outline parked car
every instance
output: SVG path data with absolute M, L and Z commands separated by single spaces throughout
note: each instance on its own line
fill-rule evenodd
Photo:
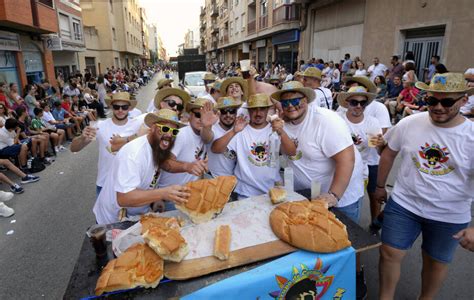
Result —
M 204 92 L 205 94 L 205 87 L 203 77 L 206 72 L 202 71 L 199 71 L 195 72 L 186 72 L 182 81 L 182 86 L 191 96 L 195 98 L 201 96 Z

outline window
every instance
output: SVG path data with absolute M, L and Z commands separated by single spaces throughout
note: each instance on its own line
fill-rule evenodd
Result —
M 267 0 L 262 0 L 262 2 L 260 4 L 260 15 L 262 16 L 266 16 L 268 12 L 268 7 Z
M 235 18 L 235 34 L 237 35 L 239 31 L 239 17 Z
M 233 22 L 230 22 L 229 33 L 231 37 L 233 34 Z
M 128 30 L 126 34 L 128 35 L 126 35 L 127 41 L 127 43 L 130 43 L 130 38 Z
M 130 24 L 132 21 L 131 13 L 130 12 L 128 13 L 129 19 Z
M 235 0 L 235 6 L 238 6 L 239 2 L 239 0 Z
M 113 14 L 113 0 L 109 0 L 110 8 L 110 10 Z
M 73 24 L 74 40 L 81 41 L 82 41 L 82 27 L 80 21 L 81 20 L 73 19 L 72 22 Z
M 43 4 L 52 8 L 54 8 L 54 1 L 52 0 L 39 0 L 38 2 L 42 3 Z
M 241 18 L 241 31 L 245 31 L 245 23 L 246 25 L 245 18 L 245 13 L 242 13 Z
M 69 17 L 66 15 L 59 13 L 59 23 L 60 33 L 62 38 L 71 39 L 72 39 L 70 27 Z
M 115 28 L 112 28 L 112 34 L 113 40 L 116 40 L 116 32 Z

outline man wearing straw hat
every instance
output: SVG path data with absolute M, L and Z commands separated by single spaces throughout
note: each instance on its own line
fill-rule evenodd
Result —
M 214 104 L 215 104 L 215 100 L 214 99 L 211 95 L 211 90 L 212 84 L 216 81 L 216 77 L 213 73 L 209 72 L 206 72 L 203 76 L 204 85 L 205 87 L 205 91 L 200 93 L 199 92 L 198 98 L 204 98 L 209 100 Z
M 207 99 L 198 98 L 186 104 L 186 111 L 190 114 L 189 121 L 189 125 L 182 129 L 179 135 L 176 139 L 175 145 L 172 150 L 172 158 L 163 165 L 163 171 L 158 183 L 158 187 L 164 187 L 175 184 L 183 185 L 191 181 L 197 180 L 203 175 L 208 172 L 207 160 L 207 153 L 206 148 L 201 138 L 200 133 L 202 129 L 201 116 L 201 110 L 208 101 Z M 166 205 L 166 210 L 170 210 L 174 209 L 174 205 Z
M 181 118 L 184 109 L 186 104 L 191 98 L 189 94 L 185 91 L 177 88 L 166 87 L 161 89 L 157 92 L 153 101 L 152 102 L 154 107 L 153 111 L 157 111 L 161 109 L 168 109 L 176 111 L 179 117 Z M 143 121 L 147 114 L 143 114 L 135 118 L 143 123 Z
M 128 114 L 137 104 L 137 100 L 130 100 L 130 94 L 126 92 L 120 92 L 112 95 L 112 98 L 106 99 L 107 104 L 112 110 L 112 118 L 103 121 L 99 121 L 97 126 L 88 126 L 83 130 L 82 135 L 74 139 L 70 147 L 71 152 L 79 152 L 97 137 L 97 144 L 99 149 L 98 170 L 96 184 L 96 193 L 98 197 L 113 163 L 114 156 L 112 152 L 118 151 L 124 144 L 136 138 L 142 122 L 128 118 Z M 120 135 L 122 142 L 120 145 L 115 142 Z
M 375 197 L 381 202 L 387 201 L 384 211 L 384 219 L 382 227 L 379 270 L 380 278 L 379 299 L 393 299 L 400 276 L 401 263 L 406 253 L 412 246 L 417 237 L 422 233 L 422 254 L 423 260 L 421 293 L 418 299 L 434 299 L 447 274 L 449 264 L 452 260 L 458 243 L 465 246 L 473 229 L 466 229 L 471 219 L 471 208 L 474 192 L 474 123 L 469 121 L 459 113 L 461 108 L 467 101 L 467 97 L 474 92 L 474 88 L 467 87 L 462 73 L 445 73 L 434 75 L 429 85 L 421 82 L 416 83 L 416 87 L 427 92 L 428 112 L 423 112 L 403 119 L 384 136 L 388 143 L 381 155 Z M 388 201 L 385 187 L 387 178 L 397 154 L 401 154 L 401 165 L 394 188 Z
M 238 181 L 235 191 L 240 199 L 267 193 L 269 189 L 273 187 L 275 183 L 281 181 L 278 167 L 270 167 L 269 148 L 269 135 L 275 130 L 281 139 L 281 152 L 286 155 L 296 155 L 296 145 L 288 136 L 283 128 L 283 121 L 277 117 L 271 124 L 267 121 L 268 110 L 274 105 L 266 94 L 256 94 L 249 97 L 247 109 L 250 117 L 250 124 L 242 117 L 238 117 L 232 129 L 219 139 L 212 144 L 211 150 L 215 153 L 223 153 L 232 151 L 236 154 L 237 164 L 235 170 L 235 175 Z
M 209 92 L 200 98 L 208 99 L 212 104 L 216 104 L 217 101 L 220 96 L 221 98 L 220 89 L 222 82 L 218 80 L 217 80 L 212 83 L 206 85 Z
M 238 101 L 242 103 L 242 107 L 238 110 L 238 116 L 242 115 L 248 118 L 248 111 L 245 109 L 247 105 L 246 103 L 249 93 L 248 84 L 246 80 L 241 77 L 231 77 L 224 80 L 221 85 L 220 92 L 221 96 L 230 96 L 234 98 Z
M 320 69 L 313 67 L 309 67 L 302 73 L 304 87 L 307 87 L 313 89 L 315 93 L 315 101 L 311 103 L 313 105 L 326 108 L 328 109 L 332 109 L 332 105 L 333 101 L 332 92 L 328 89 L 321 86 L 322 74 Z M 309 100 L 312 101 L 313 99 Z
M 214 176 L 233 175 L 236 162 L 235 157 L 235 153 L 228 151 L 222 154 L 213 153 L 210 149 L 212 142 L 220 138 L 232 129 L 236 120 L 237 112 L 241 105 L 242 104 L 232 97 L 222 97 L 218 99 L 215 109 L 219 111 L 218 115 L 215 114 L 211 105 L 207 104 L 203 107 L 201 120 L 203 124 L 201 132 L 201 137 L 204 143 L 207 145 L 208 151 L 207 151 L 209 160 L 208 163 L 210 173 Z
M 173 80 L 171 79 L 162 78 L 157 82 L 157 86 L 156 90 L 160 90 L 164 88 L 171 88 L 172 86 Z M 156 107 L 155 109 L 154 101 L 152 100 L 151 100 L 147 109 L 147 112 L 151 112 L 155 111 Z
M 183 124 L 179 122 L 179 118 L 176 112 L 168 109 L 163 109 L 155 113 L 148 113 L 145 119 L 145 123 L 150 129 L 149 133 L 134 140 L 123 147 L 115 157 L 104 186 L 94 206 L 93 210 L 98 224 L 107 224 L 117 222 L 121 219 L 121 215 L 124 210 L 128 216 L 144 214 L 150 211 L 150 203 L 166 200 L 184 204 L 189 196 L 188 188 L 178 185 L 172 185 L 159 189 L 155 189 L 163 163 L 170 158 L 174 140 Z

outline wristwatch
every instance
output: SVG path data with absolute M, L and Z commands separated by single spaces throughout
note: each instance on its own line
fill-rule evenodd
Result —
M 329 194 L 333 196 L 337 201 L 338 203 L 340 200 L 340 199 L 335 193 L 330 190 L 329 189 L 328 194 Z

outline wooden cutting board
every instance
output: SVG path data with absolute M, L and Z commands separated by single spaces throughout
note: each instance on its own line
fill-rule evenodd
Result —
M 270 242 L 258 245 L 237 250 L 231 252 L 228 260 L 222 261 L 213 256 L 206 257 L 188 260 L 185 260 L 179 263 L 167 262 L 165 263 L 164 274 L 167 278 L 174 280 L 184 280 L 193 278 L 219 271 L 252 263 L 290 253 L 299 250 L 282 241 L 278 240 L 276 241 Z

